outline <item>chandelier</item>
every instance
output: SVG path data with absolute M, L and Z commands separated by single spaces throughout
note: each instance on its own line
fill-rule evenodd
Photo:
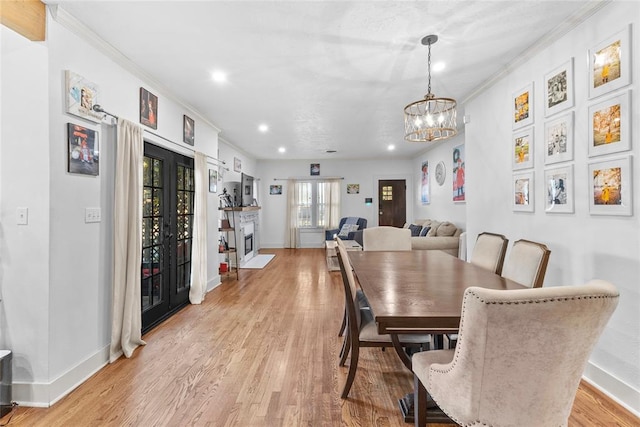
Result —
M 416 101 L 408 105 L 404 108 L 405 129 L 405 140 L 412 142 L 429 142 L 446 139 L 457 135 L 456 122 L 456 101 L 451 98 L 437 98 L 431 92 L 431 76 L 430 72 L 431 64 L 431 45 L 437 42 L 438 38 L 436 35 L 427 35 L 422 40 L 422 44 L 428 46 L 428 90 L 423 100 Z

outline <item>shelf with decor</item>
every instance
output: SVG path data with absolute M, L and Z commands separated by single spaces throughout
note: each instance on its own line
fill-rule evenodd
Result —
M 224 218 L 221 219 L 221 225 L 218 229 L 220 233 L 220 239 L 218 252 L 223 255 L 224 259 L 220 266 L 220 274 L 232 275 L 232 274 L 235 269 L 236 279 L 239 279 L 238 259 L 237 246 L 238 248 L 234 216 L 229 214 L 230 211 L 226 209 L 220 209 L 224 211 Z M 223 271 L 223 266 L 226 265 L 226 271 Z M 230 246 L 232 242 L 234 246 Z

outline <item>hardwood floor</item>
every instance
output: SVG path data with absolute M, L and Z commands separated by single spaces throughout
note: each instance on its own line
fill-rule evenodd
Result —
M 189 306 L 143 337 L 148 344 L 138 349 L 130 360 L 122 358 L 104 368 L 49 409 L 19 407 L 10 424 L 24 426 L 386 426 L 408 426 L 401 420 L 397 399 L 412 389 L 412 378 L 393 351 L 374 348 L 362 348 L 358 371 L 348 400 L 339 398 L 348 368 L 337 366 L 341 340 L 337 336 L 343 312 L 343 292 L 339 272 L 327 272 L 324 249 L 282 250 L 262 250 L 277 256 L 264 270 L 240 270 L 240 281 L 235 281 L 235 275 L 207 295 L 203 305 Z M 640 425 L 640 420 L 601 396 L 590 387 L 583 387 L 579 390 L 569 426 L 613 425 L 626 426 Z

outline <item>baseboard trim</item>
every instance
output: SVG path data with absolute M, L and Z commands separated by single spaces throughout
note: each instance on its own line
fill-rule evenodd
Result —
M 591 385 L 616 403 L 629 411 L 636 416 L 640 418 L 640 391 L 635 389 L 589 361 L 583 375 L 583 380 Z
M 49 383 L 36 383 L 14 382 L 12 386 L 13 399 L 21 406 L 36 407 L 50 407 L 76 388 L 109 363 L 109 344 L 68 371 Z

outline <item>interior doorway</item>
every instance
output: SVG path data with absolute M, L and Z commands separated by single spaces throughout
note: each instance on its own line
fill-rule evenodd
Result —
M 398 180 L 378 180 L 378 197 L 379 209 L 378 226 L 384 226 L 403 227 L 406 221 L 406 182 L 403 178 Z
M 142 333 L 146 332 L 176 312 L 187 304 L 190 285 L 194 193 L 195 189 L 194 180 L 193 159 L 145 142 L 143 181 L 143 213 L 142 236 L 143 244 L 141 274 Z

